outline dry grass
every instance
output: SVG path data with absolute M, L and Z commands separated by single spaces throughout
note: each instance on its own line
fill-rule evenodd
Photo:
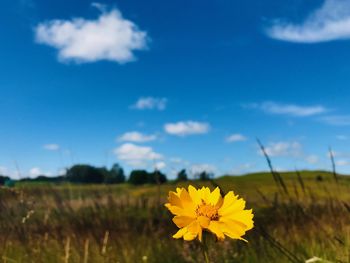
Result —
M 158 204 L 157 193 L 157 186 L 134 187 L 126 185 L 109 186 L 101 185 L 20 185 L 13 189 L 4 188 L 0 190 L 0 252 L 3 262 L 43 263 L 54 262 L 81 262 L 85 263 L 116 262 L 202 262 L 198 244 L 194 242 L 189 243 L 179 240 L 174 240 L 170 237 L 176 230 L 166 209 Z M 210 254 L 212 262 L 303 262 L 315 256 L 334 262 L 350 262 L 350 181 L 345 177 L 338 176 L 337 184 L 330 173 L 314 172 L 301 172 L 299 176 L 295 173 L 281 174 L 287 191 L 277 185 L 270 174 L 256 174 L 243 177 L 224 177 L 214 181 L 225 191 L 233 189 L 247 200 L 247 205 L 254 209 L 256 227 L 246 235 L 249 243 L 232 240 L 217 242 L 213 239 L 210 243 Z M 177 184 L 168 184 L 161 187 L 162 202 L 164 202 L 168 191 L 175 188 Z M 190 182 L 198 186 L 204 184 L 213 188 L 212 182 Z M 184 186 L 189 183 L 180 183 Z

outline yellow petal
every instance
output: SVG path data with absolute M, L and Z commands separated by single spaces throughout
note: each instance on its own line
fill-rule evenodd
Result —
M 201 200 L 202 200 L 206 203 L 208 203 L 209 202 L 210 190 L 208 187 L 204 187 L 204 186 L 199 190 L 198 190 Z
M 183 235 L 187 232 L 187 228 L 186 227 L 179 229 L 173 236 L 173 238 L 178 239 L 183 237 Z
M 183 207 L 188 206 L 193 206 L 194 208 L 194 204 L 189 194 L 186 189 L 183 189 L 180 194 L 180 199 L 182 203 L 182 205 Z
M 187 226 L 188 232 L 190 232 L 197 235 L 200 232 L 201 228 L 199 222 L 195 220 L 196 221 L 194 221 L 189 225 Z
M 178 195 L 174 192 L 170 191 L 169 194 L 168 200 L 171 205 L 175 206 L 182 207 L 182 203 L 181 200 Z
M 206 228 L 208 228 L 210 221 L 211 220 L 207 217 L 203 216 L 199 216 L 197 219 L 201 227 Z
M 224 216 L 238 212 L 244 210 L 246 202 L 241 198 L 241 199 L 235 200 L 233 201 L 230 206 L 223 205 L 218 211 L 220 216 Z
M 173 222 L 177 225 L 177 227 L 181 228 L 187 226 L 192 223 L 195 219 L 195 218 L 184 216 L 176 216 L 173 218 Z
M 220 190 L 217 186 L 214 191 L 211 194 L 210 192 L 209 199 L 209 203 L 214 206 L 216 206 L 221 196 L 220 191 Z
M 190 232 L 188 232 L 183 236 L 184 240 L 189 241 L 191 241 L 196 238 L 197 234 L 194 234 Z
M 208 227 L 209 230 L 216 235 L 219 240 L 223 240 L 225 237 L 221 229 L 221 226 L 219 222 L 217 221 L 211 221 Z
M 184 216 L 193 217 L 194 215 L 192 210 L 183 209 L 179 207 L 175 206 L 167 205 L 166 206 L 171 213 L 177 216 Z
M 246 225 L 243 224 L 239 222 L 227 219 L 227 218 L 220 219 L 220 221 L 221 223 L 222 221 L 222 229 L 223 233 L 231 238 L 236 239 L 240 239 L 245 233 L 247 228 Z
M 181 192 L 184 188 L 181 188 L 177 187 L 176 189 L 176 193 L 179 197 Z
M 196 189 L 191 185 L 189 185 L 188 190 L 188 192 L 194 204 L 197 205 L 201 204 L 201 199 L 199 194 L 197 190 L 198 189 Z
M 229 191 L 225 196 L 223 200 L 223 202 L 221 208 L 223 210 L 224 210 L 231 206 L 234 201 L 235 203 L 235 199 L 236 201 L 237 199 L 236 195 L 235 197 L 233 191 Z
M 253 216 L 252 210 L 244 210 L 234 213 L 230 214 L 224 217 L 239 222 L 245 225 L 246 227 L 246 231 L 252 229 L 254 225 L 253 219 L 254 215 Z

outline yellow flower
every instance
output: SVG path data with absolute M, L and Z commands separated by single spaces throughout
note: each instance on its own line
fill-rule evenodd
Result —
M 190 185 L 188 191 L 184 188 L 177 188 L 175 192 L 169 191 L 168 201 L 165 205 L 174 216 L 173 221 L 180 229 L 173 237 L 177 239 L 182 238 L 188 241 L 195 239 L 197 237 L 202 242 L 202 231 L 208 231 L 216 235 L 219 240 L 223 240 L 227 236 L 233 239 L 240 239 L 246 241 L 242 237 L 246 231 L 253 228 L 253 215 L 252 210 L 245 210 L 245 201 L 234 195 L 233 191 L 228 192 L 223 198 L 221 195 L 218 186 L 212 193 L 208 187 L 204 187 L 197 189 Z

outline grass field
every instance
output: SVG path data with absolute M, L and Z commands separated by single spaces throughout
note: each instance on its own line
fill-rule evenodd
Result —
M 125 184 L 118 185 L 20 184 L 13 188 L 1 188 L 0 193 L 0 251 L 2 262 L 42 263 L 57 262 L 80 262 L 84 263 L 121 262 L 204 262 L 198 243 L 172 239 L 172 234 L 176 232 L 176 227 L 171 220 L 172 216 L 164 207 L 168 191 L 174 190 L 177 185 L 185 186 L 190 183 L 196 186 L 206 185 L 213 189 L 217 184 L 225 192 L 232 190 L 246 199 L 248 208 L 253 208 L 255 216 L 255 228 L 249 231 L 245 237 L 250 243 L 234 240 L 218 242 L 214 239 L 209 240 L 209 254 L 212 262 L 281 262 L 350 262 L 350 179 L 346 176 L 338 176 L 337 182 L 332 173 L 317 171 L 301 171 L 298 176 L 296 172 L 281 173 L 283 185 L 269 173 L 259 173 L 242 176 L 224 176 L 213 181 L 200 182 L 196 181 L 178 183 L 172 182 L 161 186 L 147 185 L 138 187 Z

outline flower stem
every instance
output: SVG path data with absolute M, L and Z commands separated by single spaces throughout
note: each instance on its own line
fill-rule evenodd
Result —
M 205 260 L 206 263 L 210 263 L 208 255 L 208 251 L 204 249 L 203 252 Z
M 208 252 L 207 240 L 207 236 L 206 233 L 203 233 L 203 239 L 201 243 L 201 247 L 205 261 L 205 263 L 210 263 Z

